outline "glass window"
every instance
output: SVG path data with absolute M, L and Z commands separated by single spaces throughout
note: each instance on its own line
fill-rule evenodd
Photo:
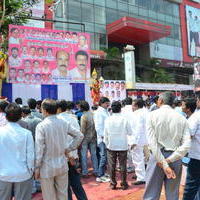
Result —
M 68 18 L 71 20 L 76 20 L 80 22 L 81 20 L 81 11 L 80 2 L 69 2 L 68 5 Z
M 152 18 L 157 19 L 157 13 L 154 11 L 149 10 L 149 17 Z
M 89 4 L 82 4 L 82 21 L 85 22 L 94 22 L 94 10 L 93 5 Z M 80 10 L 79 11 L 80 13 Z
M 135 0 L 129 0 L 128 3 L 132 5 L 136 5 L 136 4 Z
M 95 6 L 95 22 L 101 24 L 106 24 L 105 9 L 104 7 Z
M 116 9 L 117 7 L 117 1 L 115 0 L 106 0 L 106 7 L 113 8 L 111 9 Z
M 105 6 L 105 0 L 94 0 L 94 4 L 96 5 Z
M 133 14 L 137 14 L 138 16 L 138 10 L 139 10 L 137 6 L 133 6 L 129 5 L 129 7 L 128 7 L 130 15 Z
M 68 26 L 70 30 L 71 29 L 78 31 L 81 31 L 81 25 L 75 24 L 71 24 L 71 22 Z M 77 22 L 78 22 L 78 21 L 77 20 Z
M 100 33 L 106 33 L 106 30 L 105 25 L 95 24 L 95 32 Z
M 95 49 L 95 38 L 94 33 L 90 33 L 91 45 L 91 49 Z
M 173 18 L 174 22 L 174 24 L 176 24 L 180 25 L 180 19 L 178 18 Z
M 166 15 L 166 16 L 165 20 L 166 18 L 166 22 L 173 23 L 173 17 L 170 15 Z
M 93 4 L 93 0 L 82 0 L 82 2 L 90 3 Z
M 148 10 L 141 8 L 139 8 L 139 15 L 144 16 L 146 16 L 147 18 L 148 14 Z
M 113 22 L 119 19 L 118 12 L 116 10 L 107 8 L 106 11 L 106 24 L 112 23 Z
M 119 1 L 118 6 L 118 10 L 128 12 L 128 4 L 124 3 L 120 3 Z
M 118 15 L 119 13 L 119 18 L 121 18 L 129 15 L 128 14 L 127 12 L 119 12 Z
M 179 5 L 177 4 L 173 4 L 173 15 L 175 16 L 179 16 Z
M 94 23 L 84 23 L 85 25 L 85 31 L 88 32 L 94 32 Z
M 59 4 L 56 10 L 55 16 L 59 18 L 62 18 L 63 16 L 63 5 L 61 4 Z
M 158 13 L 157 16 L 159 21 L 165 21 L 165 15 L 161 13 Z

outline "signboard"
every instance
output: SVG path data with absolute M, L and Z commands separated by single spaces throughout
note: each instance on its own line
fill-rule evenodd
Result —
M 10 25 L 9 30 L 9 81 L 12 83 L 42 84 L 57 84 L 64 83 L 67 81 L 76 81 L 80 82 L 89 80 L 90 76 L 90 55 L 89 51 L 90 43 L 90 38 L 89 34 L 84 33 L 70 32 L 57 30 L 53 30 L 38 28 L 34 28 L 22 26 L 18 26 Z
M 195 56 L 200 57 L 200 22 L 199 23 L 200 15 L 200 9 L 189 6 L 186 6 L 186 11 L 187 25 L 188 43 L 188 54 L 191 56 Z
M 150 56 L 156 58 L 172 60 L 181 61 L 183 60 L 182 49 L 182 48 L 174 46 L 170 46 L 170 45 L 163 44 L 156 42 L 151 42 L 150 45 Z
M 125 66 L 125 73 L 126 87 L 127 89 L 131 89 L 135 88 L 135 81 L 136 83 L 135 76 L 135 62 L 134 51 L 129 51 L 124 54 Z
M 200 0 L 190 0 L 197 3 L 200 3 Z
M 126 98 L 126 86 L 125 81 L 121 80 L 103 80 L 105 81 L 101 81 L 100 95 L 101 97 L 105 97 L 109 98 L 111 102 L 114 101 L 120 101 Z

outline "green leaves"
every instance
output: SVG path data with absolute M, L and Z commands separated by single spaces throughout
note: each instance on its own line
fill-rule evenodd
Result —
M 6 50 L 7 52 L 8 44 L 8 38 L 9 24 L 12 24 L 21 25 L 27 22 L 27 19 L 30 15 L 30 9 L 34 4 L 38 2 L 38 0 L 3 0 L 0 4 L 0 36 L 1 38 L 2 34 L 4 39 L 0 47 L 3 47 L 5 52 Z
M 168 72 L 167 73 L 165 69 L 161 68 L 154 68 L 152 69 L 153 73 L 152 77 L 151 82 L 156 83 L 174 83 L 174 77 L 170 74 Z

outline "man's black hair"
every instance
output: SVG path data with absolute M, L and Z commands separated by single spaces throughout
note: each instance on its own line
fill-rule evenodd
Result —
M 4 100 L 3 100 L 1 101 L 0 102 L 0 110 L 1 112 L 5 112 L 5 109 L 9 104 L 10 103 Z
M 118 101 L 116 101 L 112 103 L 111 108 L 113 113 L 120 113 L 121 111 L 121 107 L 122 107 L 120 102 Z
M 19 30 L 16 28 L 11 28 L 10 32 L 12 33 L 16 30 Z
M 86 52 L 82 50 L 81 50 L 77 52 L 76 51 L 75 58 L 76 60 L 79 55 L 86 56 L 86 57 L 88 61 L 88 56 L 87 52 Z
M 196 106 L 197 107 L 195 98 L 187 98 L 183 100 L 185 103 L 186 108 L 189 109 L 190 109 L 191 113 L 192 113 L 196 110 Z
M 139 98 L 134 100 L 133 101 L 138 108 L 143 108 L 144 104 L 144 103 L 143 99 Z
M 31 112 L 30 108 L 27 106 L 23 106 L 22 109 L 22 113 L 26 115 L 30 114 Z
M 10 122 L 16 122 L 20 120 L 21 118 L 22 112 L 22 108 L 21 110 L 20 106 L 15 103 L 11 103 L 6 107 L 5 111 L 6 115 L 6 119 Z
M 21 104 L 22 105 L 23 104 L 22 100 L 23 99 L 19 97 L 15 99 L 15 103 L 17 104 Z
M 127 97 L 124 101 L 125 105 L 132 105 L 132 101 L 133 101 L 131 97 Z
M 81 111 L 85 112 L 83 111 L 89 111 L 90 107 L 88 102 L 86 101 L 81 101 L 80 103 L 80 107 Z
M 71 101 L 62 100 L 58 100 L 57 103 L 57 108 L 60 108 L 62 112 L 65 112 L 66 110 L 70 110 L 74 108 L 74 103 Z
M 101 105 L 107 102 L 111 102 L 110 101 L 107 97 L 101 97 L 99 103 L 99 105 Z
M 12 51 L 15 50 L 19 51 L 20 50 L 16 47 L 14 47 L 10 50 Z
M 27 103 L 30 109 L 35 109 L 36 108 L 36 104 L 37 104 L 36 100 L 32 98 L 28 99 Z

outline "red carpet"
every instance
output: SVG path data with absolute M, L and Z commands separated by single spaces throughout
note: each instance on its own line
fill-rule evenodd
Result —
M 87 194 L 88 198 L 88 200 L 113 200 L 116 198 L 122 197 L 135 192 L 139 190 L 145 186 L 134 186 L 130 184 L 134 181 L 131 178 L 133 174 L 131 174 L 128 176 L 128 180 L 129 186 L 130 186 L 128 190 L 123 190 L 119 189 L 115 190 L 111 190 L 109 187 L 109 183 L 98 183 L 96 182 L 94 177 L 92 175 L 90 178 L 86 179 L 82 179 L 83 186 Z M 36 194 L 35 196 L 34 194 L 33 200 L 42 200 L 42 195 L 40 194 Z M 120 186 L 120 182 L 118 182 L 118 187 Z M 75 196 L 73 199 L 76 200 Z

